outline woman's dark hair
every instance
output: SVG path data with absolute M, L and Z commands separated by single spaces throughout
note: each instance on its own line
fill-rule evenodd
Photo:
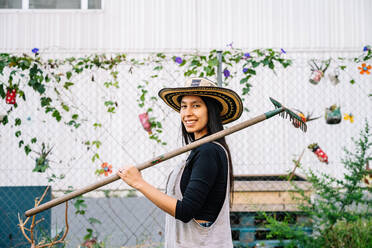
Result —
M 220 114 L 222 107 L 220 103 L 216 100 L 212 98 L 208 97 L 200 97 L 207 106 L 208 114 L 207 131 L 208 131 L 207 135 L 213 134 L 223 130 L 222 120 L 221 122 Z M 216 142 L 220 143 L 226 150 L 228 154 L 229 169 L 230 189 L 230 206 L 232 206 L 233 195 L 234 187 L 233 168 L 231 158 L 231 154 L 228 146 L 224 137 L 216 140 Z M 181 120 L 183 140 L 186 145 L 194 141 L 195 138 L 193 133 L 188 133 Z M 180 103 L 183 96 L 179 97 L 179 101 Z

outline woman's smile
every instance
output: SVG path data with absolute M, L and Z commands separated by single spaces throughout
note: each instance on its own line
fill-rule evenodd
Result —
M 181 108 L 180 113 L 182 122 L 185 128 L 188 133 L 194 133 L 194 138 L 197 139 L 207 134 L 208 111 L 206 105 L 202 99 L 198 96 L 183 96 L 181 103 Z

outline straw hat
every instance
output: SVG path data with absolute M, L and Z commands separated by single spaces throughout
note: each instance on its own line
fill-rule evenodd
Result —
M 180 112 L 180 100 L 179 96 L 190 95 L 200 96 L 213 98 L 219 102 L 222 106 L 221 115 L 222 124 L 226 124 L 231 122 L 237 119 L 241 116 L 243 110 L 243 106 L 242 101 L 238 94 L 232 90 L 225 88 L 219 87 L 213 82 L 208 79 L 204 78 L 189 78 L 186 82 L 184 87 L 172 88 L 165 88 L 159 91 L 158 95 L 165 103 L 178 112 Z

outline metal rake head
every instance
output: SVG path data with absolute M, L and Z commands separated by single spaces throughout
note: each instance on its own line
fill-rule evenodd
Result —
M 283 108 L 283 113 L 282 111 L 279 115 L 284 118 L 286 118 L 289 116 L 290 121 L 296 126 L 300 126 L 298 127 L 304 132 L 308 131 L 307 130 L 307 126 L 300 116 L 299 116 L 295 113 L 281 104 L 281 103 L 274 99 L 270 97 L 270 100 L 274 105 L 276 109 L 281 108 Z

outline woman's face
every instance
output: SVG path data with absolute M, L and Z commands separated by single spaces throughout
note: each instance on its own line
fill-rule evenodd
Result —
M 208 112 L 207 107 L 204 101 L 200 97 L 196 96 L 184 96 L 181 101 L 181 108 L 180 110 L 181 120 L 185 128 L 188 133 L 194 133 L 195 140 L 207 134 Z

